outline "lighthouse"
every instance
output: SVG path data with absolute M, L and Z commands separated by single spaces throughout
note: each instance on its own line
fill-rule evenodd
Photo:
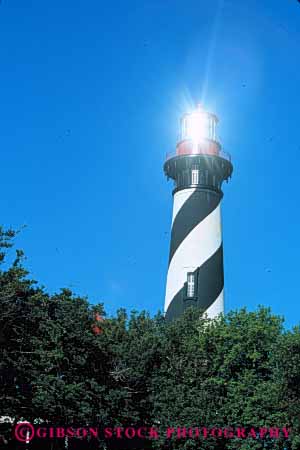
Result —
M 209 318 L 213 318 L 224 312 L 224 282 L 221 210 L 221 202 L 223 195 L 221 188 L 224 180 L 228 181 L 232 174 L 233 168 L 230 155 L 222 151 L 216 132 L 218 119 L 216 115 L 205 110 L 199 104 L 196 109 L 184 115 L 181 120 L 180 137 L 176 147 L 176 154 L 168 154 L 164 166 L 164 174 L 174 182 L 172 227 L 166 288 L 165 305 L 166 320 L 171 320 L 181 315 L 187 307 L 194 306 L 203 310 Z

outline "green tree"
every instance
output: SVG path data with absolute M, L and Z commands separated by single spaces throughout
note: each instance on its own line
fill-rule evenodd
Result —
M 17 420 L 21 418 L 31 421 L 38 418 L 57 424 L 77 423 L 82 426 L 97 423 L 103 426 L 146 426 L 159 428 L 160 439 L 144 443 L 130 442 L 135 445 L 167 450 L 186 449 L 220 450 L 283 449 L 295 450 L 300 448 L 300 327 L 285 332 L 282 318 L 273 315 L 270 310 L 262 307 L 252 313 L 243 309 L 211 321 L 196 309 L 188 309 L 182 317 L 168 324 L 159 312 L 153 319 L 145 312 L 128 314 L 121 308 L 114 317 L 106 317 L 102 304 L 90 305 L 86 298 L 79 297 L 66 288 L 53 296 L 33 281 L 23 265 L 23 252 L 18 250 L 12 259 L 10 252 L 16 232 L 0 228 L 0 397 L 1 403 L 0 416 L 7 415 Z M 165 434 L 168 427 L 194 428 L 204 426 L 208 428 L 287 426 L 293 430 L 289 441 L 272 439 L 267 436 L 262 440 L 248 438 L 247 440 L 208 437 L 204 440 L 176 438 L 176 430 L 168 440 Z M 99 442 L 99 448 L 114 448 L 115 441 Z M 105 321 L 97 322 L 97 315 L 105 316 Z M 128 448 L 128 443 L 122 440 L 122 449 Z
M 281 408 L 282 386 L 280 377 L 276 376 L 276 361 L 275 356 L 282 334 L 282 319 L 271 314 L 268 309 L 262 308 L 250 313 L 245 310 L 230 313 L 226 316 L 214 321 L 205 320 L 198 311 L 189 310 L 184 316 L 167 327 L 165 362 L 154 376 L 154 412 L 161 422 L 163 429 L 174 424 L 179 427 L 195 427 L 203 426 L 220 428 L 227 427 L 259 427 L 284 426 L 288 424 L 288 418 L 285 410 Z M 282 448 L 282 442 L 265 439 L 263 442 L 252 439 L 243 442 L 235 439 L 221 439 L 207 438 L 201 442 L 201 449 L 237 449 Z M 165 440 L 164 445 L 168 448 L 199 448 L 199 442 L 192 439 L 178 440 L 174 436 L 174 440 Z M 158 446 L 163 445 L 159 441 Z

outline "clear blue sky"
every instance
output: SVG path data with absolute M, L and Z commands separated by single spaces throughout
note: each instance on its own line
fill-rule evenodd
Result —
M 300 223 L 299 188 L 300 152 L 299 122 L 300 114 L 300 3 L 295 0 L 267 1 L 126 0 L 109 2 L 98 0 L 2 0 L 0 6 L 0 32 L 1 66 L 0 74 L 1 224 L 17 228 L 27 224 L 16 244 L 25 250 L 28 259 L 26 263 L 35 278 L 52 292 L 70 286 L 77 294 L 88 295 L 91 302 L 103 301 L 109 314 L 119 307 L 146 309 L 153 313 L 163 308 L 169 244 L 172 206 L 171 182 L 167 183 L 162 170 L 165 153 L 175 149 L 180 115 L 194 102 L 202 100 L 207 108 L 216 112 L 220 119 L 219 133 L 225 150 L 232 154 L 234 169 L 232 181 L 224 186 L 223 227 L 225 265 L 226 311 L 246 306 L 252 310 L 259 304 L 271 306 L 273 311 L 286 317 L 288 327 L 299 323 L 300 303 L 299 287 Z

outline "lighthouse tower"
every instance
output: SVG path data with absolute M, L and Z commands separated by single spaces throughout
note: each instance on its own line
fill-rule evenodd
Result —
M 221 219 L 222 181 L 230 179 L 233 168 L 230 157 L 221 150 L 221 146 L 216 137 L 216 127 L 219 119 L 213 114 L 206 111 L 199 105 L 197 109 L 190 113 L 184 115 L 181 120 L 181 136 L 176 148 L 176 154 L 167 156 L 164 166 L 165 176 L 174 180 L 172 226 L 165 300 L 165 313 L 168 320 L 178 317 L 189 306 L 193 305 L 200 308 L 207 313 L 208 317 L 213 318 L 224 311 L 224 287 L 223 254 Z

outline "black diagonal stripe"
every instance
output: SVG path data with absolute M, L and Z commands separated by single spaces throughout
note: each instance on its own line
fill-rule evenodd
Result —
M 211 191 L 196 190 L 185 202 L 177 214 L 172 227 L 169 260 L 170 263 L 174 254 L 181 243 L 192 230 L 196 226 L 216 208 L 220 202 L 221 198 L 221 194 Z
M 187 289 L 186 282 L 173 298 L 166 312 L 166 319 L 171 320 L 181 315 L 186 307 L 193 305 L 200 308 L 205 311 L 206 311 L 219 296 L 224 286 L 223 257 L 223 246 L 221 245 L 217 251 L 202 265 L 194 271 L 196 283 L 196 288 L 195 297 L 192 299 L 187 298 L 186 293 Z

